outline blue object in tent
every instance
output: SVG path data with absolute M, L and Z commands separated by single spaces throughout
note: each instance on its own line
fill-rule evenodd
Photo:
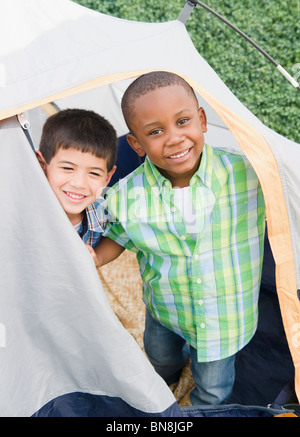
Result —
M 108 186 L 113 186 L 114 184 L 134 170 L 140 165 L 144 162 L 144 157 L 140 157 L 131 147 L 127 141 L 126 134 L 118 138 L 118 150 L 116 164 L 117 168 Z

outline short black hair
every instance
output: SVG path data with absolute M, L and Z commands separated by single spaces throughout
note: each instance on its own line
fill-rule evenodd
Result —
M 136 100 L 143 95 L 158 88 L 171 86 L 175 85 L 179 85 L 183 87 L 190 94 L 198 101 L 194 91 L 192 87 L 187 83 L 185 79 L 178 75 L 167 71 L 154 71 L 140 76 L 131 83 L 126 90 L 124 94 L 122 99 L 121 106 L 124 118 L 128 128 L 131 130 L 131 121 L 134 114 L 134 104 Z
M 72 148 L 80 151 L 84 153 L 89 152 L 98 157 L 103 159 L 107 159 L 107 168 L 109 172 L 112 169 L 116 159 L 117 151 L 117 134 L 110 122 L 100 115 L 90 110 L 73 108 L 60 111 L 48 118 L 44 124 L 39 149 L 48 165 L 59 149 L 68 149 Z

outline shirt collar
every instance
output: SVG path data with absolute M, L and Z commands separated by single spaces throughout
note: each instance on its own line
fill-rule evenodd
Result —
M 202 151 L 200 164 L 198 169 L 191 179 L 190 186 L 194 184 L 196 179 L 200 178 L 203 184 L 209 188 L 211 187 L 212 175 L 212 167 L 213 151 L 211 147 L 205 144 Z M 144 166 L 145 175 L 150 186 L 158 185 L 161 188 L 165 186 L 172 189 L 171 182 L 160 173 L 156 167 L 150 160 L 146 155 Z
M 159 188 L 161 188 L 165 186 L 171 188 L 171 182 L 160 173 L 156 167 L 150 160 L 147 155 L 144 164 L 144 170 L 146 178 L 150 186 L 157 186 L 158 184 Z
M 95 232 L 101 232 L 101 234 L 104 230 L 104 225 L 105 221 L 104 214 L 104 198 L 100 198 L 92 204 L 88 206 L 85 210 L 87 220 L 87 224 L 88 230 L 91 230 Z
M 212 178 L 212 172 L 213 168 L 212 164 L 213 160 L 213 151 L 211 147 L 205 144 L 203 149 L 202 151 L 200 164 L 198 169 L 192 178 L 191 177 L 190 185 L 192 185 L 196 182 L 194 182 L 197 177 L 201 179 L 202 183 L 209 188 L 211 188 Z

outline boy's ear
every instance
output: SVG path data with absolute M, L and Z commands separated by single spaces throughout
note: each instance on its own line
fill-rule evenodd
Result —
M 97 199 L 103 195 L 105 189 L 108 185 L 111 179 L 117 168 L 115 164 L 112 169 L 107 173 L 107 178 L 106 176 L 105 184 L 98 189 L 96 195 L 96 199 Z
M 202 106 L 198 110 L 199 117 L 201 124 L 202 132 L 207 132 L 207 121 L 206 114 Z
M 141 157 L 142 157 L 146 154 L 145 153 L 139 142 L 135 136 L 131 134 L 128 134 L 126 137 L 127 141 L 133 150 Z
M 117 167 L 116 166 L 115 164 L 112 169 L 113 170 L 110 170 L 107 174 L 106 181 L 106 185 L 108 185 L 112 177 L 115 172 Z
M 42 154 L 39 150 L 35 150 L 37 151 L 35 152 L 38 160 L 44 172 L 46 173 L 46 164 L 47 164 Z

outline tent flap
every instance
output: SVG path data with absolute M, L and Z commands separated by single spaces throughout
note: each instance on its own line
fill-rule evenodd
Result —
M 0 274 L 0 347 L 1 361 L 0 384 L 2 399 L 0 407 L 0 415 L 32 415 L 55 409 L 66 395 L 72 404 L 77 393 L 79 405 L 84 405 L 89 397 L 95 407 L 105 400 L 128 409 L 128 414 L 180 414 L 174 396 L 165 384 L 154 372 L 140 348 L 118 320 L 106 298 L 89 253 L 71 225 L 55 197 L 15 116 L 25 112 L 31 125 L 30 134 L 37 149 L 42 123 L 54 110 L 52 102 L 60 108 L 77 107 L 93 109 L 111 121 L 121 136 L 127 133 L 120 109 L 120 102 L 124 89 L 133 78 L 145 72 L 158 69 L 172 71 L 185 77 L 194 88 L 208 115 L 209 128 L 206 137 L 209 144 L 236 149 L 247 156 L 260 180 L 265 198 L 268 236 L 276 267 L 276 286 L 285 333 L 295 368 L 295 387 L 300 400 L 300 354 L 299 341 L 300 313 L 299 297 L 300 283 L 300 205 L 299 145 L 277 134 L 262 123 L 235 96 L 196 50 L 183 23 L 179 20 L 162 23 L 145 23 L 119 19 L 92 11 L 69 0 L 15 0 L 3 3 L 0 18 L 0 39 L 6 43 L 0 46 L 0 75 L 4 65 L 5 78 L 0 77 L 0 198 L 2 209 L 0 220 L 0 254 L 2 268 Z M 16 360 L 22 349 L 22 360 Z

